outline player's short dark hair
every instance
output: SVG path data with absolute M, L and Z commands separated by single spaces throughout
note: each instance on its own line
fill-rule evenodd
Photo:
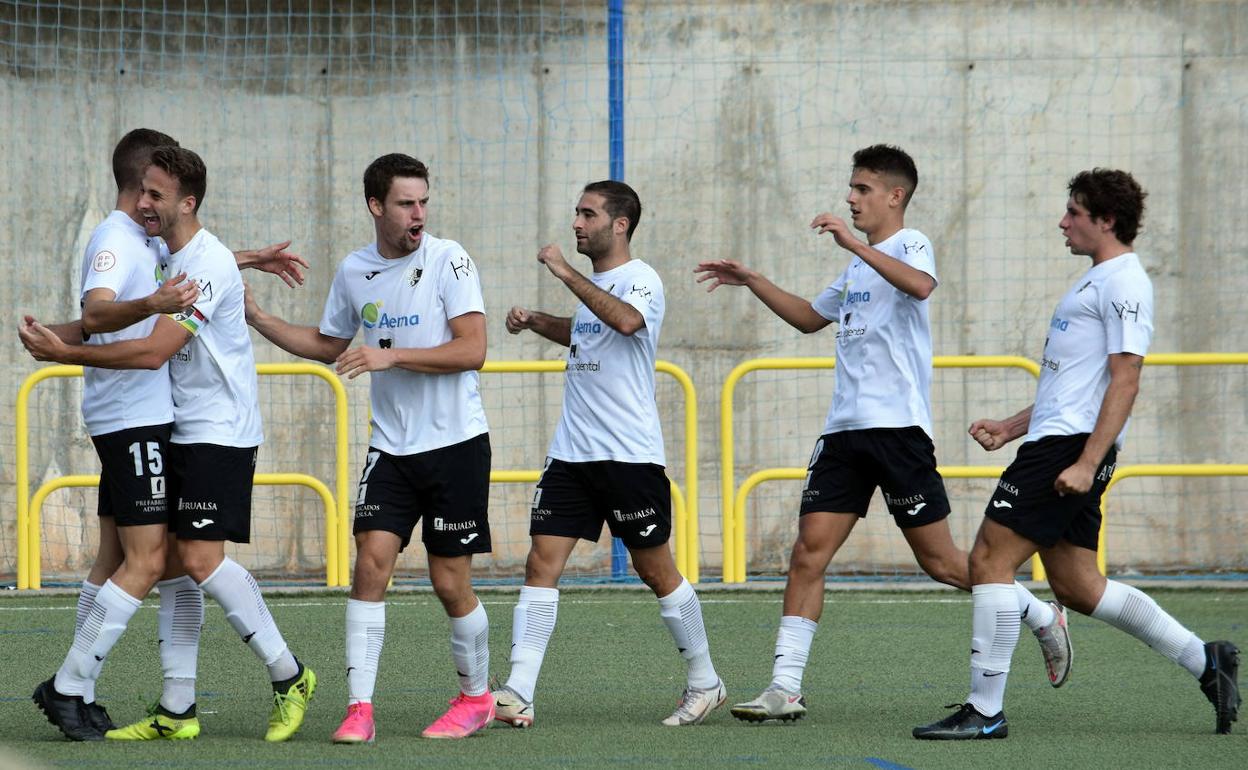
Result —
M 143 173 L 150 161 L 153 150 L 162 146 L 178 146 L 178 142 L 168 135 L 152 129 L 140 128 L 130 131 L 121 138 L 115 148 L 112 157 L 112 169 L 118 192 L 134 191 L 140 187 Z
M 151 165 L 161 169 L 178 181 L 178 194 L 182 197 L 191 196 L 195 198 L 194 212 L 198 212 L 206 194 L 206 167 L 199 155 L 188 149 L 177 146 L 162 146 L 152 152 Z
M 605 210 L 612 220 L 622 217 L 627 219 L 629 223 L 626 235 L 626 239 L 631 241 L 631 237 L 637 226 L 642 212 L 642 205 L 636 192 L 628 185 L 622 182 L 611 180 L 604 180 L 588 184 L 583 188 L 583 193 L 594 193 L 603 196 Z
M 902 207 L 907 206 L 918 184 L 918 175 L 916 166 L 911 156 L 899 147 L 886 144 L 876 144 L 859 150 L 853 154 L 853 168 L 872 171 L 878 174 L 899 177 L 905 181 L 904 188 L 907 193 Z
M 427 165 L 415 158 L 401 153 L 392 153 L 376 158 L 366 169 L 363 176 L 364 192 L 366 201 L 374 198 L 383 204 L 395 177 L 400 177 L 424 179 L 428 185 L 429 177 Z
M 1133 244 L 1141 225 L 1147 194 L 1130 173 L 1116 169 L 1095 168 L 1077 174 L 1068 183 L 1069 195 L 1080 205 L 1087 209 L 1091 217 L 1103 219 L 1114 217 L 1113 231 L 1118 241 L 1125 245 Z

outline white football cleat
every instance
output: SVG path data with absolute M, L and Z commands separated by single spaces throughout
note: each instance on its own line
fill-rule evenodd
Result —
M 804 698 L 800 692 L 791 692 L 773 684 L 764 690 L 758 697 L 751 701 L 734 705 L 731 709 L 731 714 L 738 719 L 753 722 L 762 722 L 770 720 L 791 721 L 801 719 L 807 712 Z
M 1056 601 L 1048 602 L 1055 612 L 1055 619 L 1050 625 L 1034 633 L 1040 644 L 1050 682 L 1054 688 L 1061 687 L 1069 677 L 1073 660 L 1073 649 L 1070 638 L 1066 608 Z
M 726 699 L 726 692 L 724 684 L 721 679 L 715 686 L 705 689 L 700 689 L 688 687 L 684 690 L 675 712 L 671 716 L 661 721 L 664 726 L 679 726 L 699 724 L 715 709 L 724 703 Z
M 534 714 L 534 707 L 533 703 L 526 701 L 517 693 L 509 687 L 504 686 L 491 692 L 495 702 L 495 721 L 508 725 L 514 728 L 527 728 L 533 726 Z

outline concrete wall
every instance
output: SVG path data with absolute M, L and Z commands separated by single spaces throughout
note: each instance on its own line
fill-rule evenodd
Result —
M 1087 10 L 1062 2 L 743 3 L 706 2 L 627 2 L 626 174 L 646 206 L 633 249 L 665 278 L 669 311 L 659 354 L 688 370 L 698 387 L 703 574 L 715 576 L 720 557 L 718 387 L 735 363 L 754 356 L 831 354 L 832 333 L 802 338 L 741 290 L 704 294 L 689 272 L 702 258 L 739 258 L 796 293 L 811 297 L 840 271 L 847 257 L 806 227 L 819 211 L 840 211 L 853 150 L 880 140 L 904 146 L 917 160 L 922 181 L 907 220 L 934 241 L 942 285 L 931 301 L 937 354 L 1015 354 L 1038 358 L 1052 304 L 1087 263 L 1064 252 L 1057 230 L 1069 176 L 1092 165 L 1129 168 L 1151 193 L 1139 249 L 1156 285 L 1156 351 L 1248 351 L 1244 325 L 1248 191 L 1248 4 L 1241 2 L 1107 2 Z M 491 359 L 556 359 L 560 351 L 535 337 L 506 335 L 501 319 L 512 303 L 569 314 L 572 298 L 533 259 L 539 245 L 556 240 L 571 252 L 570 212 L 581 184 L 607 176 L 606 27 L 602 3 L 506 3 L 485 14 L 474 3 L 440 4 L 425 16 L 372 16 L 373 2 L 318 4 L 315 12 L 256 14 L 234 0 L 212 10 L 162 13 L 163 4 L 66 10 L 51 3 L 25 3 L 0 23 L 0 172 L 0 259 L 14 279 L 0 285 L 0 306 L 48 319 L 76 314 L 79 258 L 88 232 L 113 206 L 108 154 L 119 135 L 140 124 L 160 128 L 203 155 L 210 170 L 203 220 L 228 243 L 240 247 L 289 238 L 315 263 L 306 286 L 294 292 L 265 277 L 247 276 L 264 304 L 292 320 L 314 323 L 339 258 L 372 237 L 358 181 L 366 163 L 383 152 L 406 151 L 428 161 L 434 174 L 431 232 L 463 242 L 481 266 L 490 315 Z M 1241 481 L 1132 481 L 1119 488 L 1111 516 L 1109 560 L 1119 568 L 1247 568 Z M 1247 456 L 1248 378 L 1236 370 L 1148 370 L 1124 462 L 1234 462 Z M 737 391 L 738 480 L 759 467 L 804 465 L 831 395 L 830 374 L 757 375 Z M 560 407 L 558 377 L 488 377 L 485 385 L 497 468 L 538 468 Z M 971 418 L 1009 414 L 1028 403 L 1032 385 L 1026 374 L 948 372 L 936 377 L 937 451 L 943 464 L 1007 463 L 972 448 L 963 435 Z M 267 432 L 260 470 L 302 470 L 332 479 L 324 388 L 281 381 L 263 386 Z M 258 570 L 313 573 L 320 567 L 317 498 L 300 491 L 257 492 L 256 543 L 238 554 Z M 78 415 L 75 383 L 42 386 L 33 415 L 32 480 L 96 469 Z M 63 492 L 45 509 L 47 572 L 72 576 L 90 562 L 95 493 Z M 6 439 L 0 439 L 0 574 L 12 574 L 15 556 L 12 407 L 20 381 L 35 367 L 12 335 L 0 373 Z M 797 484 L 762 487 L 750 511 L 751 566 L 781 570 L 794 529 Z M 498 552 L 486 572 L 511 576 L 524 558 L 528 486 L 499 488 L 491 512 Z M 837 560 L 846 568 L 910 570 L 911 558 L 891 524 L 875 511 Z M 988 491 L 984 482 L 951 483 L 957 536 L 968 543 Z M 683 479 L 678 389 L 661 385 L 671 476 Z M 350 383 L 354 425 L 365 423 L 367 395 L 363 383 Z M 601 570 L 605 550 L 581 552 L 577 570 Z M 258 339 L 257 360 L 290 360 Z M 352 435 L 353 463 L 367 441 L 359 426 Z M 403 566 L 419 570 L 423 558 L 416 547 Z

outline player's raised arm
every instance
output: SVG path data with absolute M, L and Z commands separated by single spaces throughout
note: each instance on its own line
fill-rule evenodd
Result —
M 810 333 L 823 329 L 831 322 L 815 311 L 810 302 L 777 286 L 764 276 L 734 260 L 722 259 L 699 263 L 694 269 L 698 282 L 714 281 L 707 288 L 708 293 L 722 285 L 746 287 L 780 318 L 803 333 Z
M 570 345 L 572 317 L 555 316 L 539 311 L 532 310 L 513 305 L 504 321 L 508 332 L 512 334 L 518 334 L 522 331 L 528 329 L 551 341 L 564 346 Z
M 538 262 L 544 264 L 554 276 L 563 282 L 594 316 L 621 334 L 631 336 L 645 326 L 645 319 L 636 308 L 596 286 L 567 262 L 558 246 L 549 243 L 539 251 L 537 258 Z
M 325 335 L 315 326 L 292 324 L 261 309 L 252 294 L 250 287 L 245 287 L 244 307 L 247 323 L 271 342 L 287 352 L 297 356 L 325 363 L 332 363 L 346 350 L 351 340 Z
M 820 234 L 831 233 L 839 246 L 862 259 L 893 287 L 919 300 L 926 300 L 936 288 L 936 281 L 931 275 L 877 249 L 853 235 L 846 222 L 828 211 L 815 217 L 810 226 Z

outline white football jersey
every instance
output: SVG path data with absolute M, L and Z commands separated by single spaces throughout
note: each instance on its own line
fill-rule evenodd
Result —
M 1036 397 L 1025 442 L 1047 436 L 1089 433 L 1093 431 L 1110 379 L 1108 356 L 1117 353 L 1146 354 L 1153 334 L 1153 290 L 1151 282 L 1135 253 L 1126 253 L 1091 267 L 1060 300 L 1051 321 L 1045 343 Z M 1126 424 L 1114 442 L 1120 449 L 1127 430 Z
M 115 301 L 128 301 L 148 296 L 159 287 L 158 267 L 162 244 L 158 238 L 149 238 L 143 228 L 122 211 L 115 210 L 93 231 L 84 253 L 81 274 L 81 301 L 93 289 L 108 289 L 115 293 Z M 119 370 L 85 367 L 82 412 L 89 434 L 96 436 L 136 427 L 165 424 L 173 421 L 173 406 L 168 368 L 163 365 L 157 370 Z M 156 322 L 154 315 L 116 332 L 92 334 L 85 344 L 98 345 L 148 337 Z
M 663 287 L 659 274 L 643 261 L 633 259 L 611 270 L 589 276 L 594 285 L 638 310 L 645 320 L 644 326 L 631 336 L 621 335 L 595 316 L 584 304 L 579 304 L 573 318 L 567 359 L 561 417 L 548 453 L 550 457 L 568 462 L 611 461 L 665 465 L 664 445 L 655 396 L 655 367 L 658 344 L 665 311 Z
M 930 397 L 932 370 L 932 349 L 928 304 L 894 287 L 856 255 L 843 273 L 811 303 L 822 317 L 837 323 L 836 340 L 835 390 L 824 428 L 824 434 L 848 430 L 918 426 L 932 436 Z M 873 247 L 937 279 L 933 249 L 927 237 L 915 229 L 903 229 Z
M 465 314 L 485 312 L 477 267 L 463 247 L 454 241 L 437 238 L 425 232 L 416 251 L 398 260 L 382 258 L 374 243 L 351 253 L 339 266 L 328 295 L 319 328 L 322 335 L 351 340 L 362 325 L 365 345 L 382 348 L 433 348 L 452 340 L 449 320 Z M 411 455 L 456 444 L 489 431 L 480 396 L 477 371 L 438 374 L 414 372 L 397 367 L 369 374 L 372 421 L 371 446 L 394 455 Z
M 183 272 L 198 285 L 200 294 L 192 307 L 171 317 L 194 336 L 170 360 L 170 373 L 173 387 L 174 425 L 171 441 L 176 444 L 202 443 L 241 448 L 255 447 L 264 442 L 257 395 L 258 387 L 252 345 L 244 315 L 244 286 L 233 253 L 206 229 L 200 229 L 184 247 L 170 256 L 163 274 L 170 276 Z

